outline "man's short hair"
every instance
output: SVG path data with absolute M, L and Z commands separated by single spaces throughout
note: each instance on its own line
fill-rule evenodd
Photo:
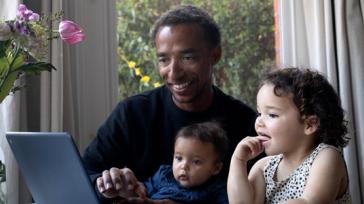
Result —
M 200 27 L 203 34 L 205 38 L 209 45 L 214 48 L 220 46 L 221 40 L 221 36 L 219 27 L 213 19 L 208 13 L 201 9 L 190 5 L 180 5 L 174 9 L 169 11 L 164 14 L 156 21 L 152 35 L 153 40 L 155 43 L 156 36 L 160 28 L 166 26 L 172 26 L 182 24 L 194 24 Z

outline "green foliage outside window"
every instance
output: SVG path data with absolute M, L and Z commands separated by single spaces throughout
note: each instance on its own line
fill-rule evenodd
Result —
M 254 108 L 259 77 L 266 67 L 274 64 L 275 51 L 274 46 L 274 21 L 273 0 L 263 0 L 259 1 L 253 0 L 178 0 L 171 1 L 159 0 L 117 0 L 118 25 L 117 29 L 119 65 L 118 69 L 120 83 L 120 95 L 121 99 L 152 88 L 159 85 L 162 81 L 159 76 L 157 68 L 155 49 L 152 43 L 151 34 L 154 22 L 161 14 L 178 4 L 192 4 L 202 8 L 211 14 L 221 28 L 222 38 L 222 45 L 223 55 L 221 61 L 215 66 L 214 79 L 215 84 L 226 92 L 246 102 Z

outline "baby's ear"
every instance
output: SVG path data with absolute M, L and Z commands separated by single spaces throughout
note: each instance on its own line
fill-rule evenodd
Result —
M 319 119 L 316 115 L 313 115 L 308 117 L 304 120 L 305 126 L 305 133 L 306 135 L 310 135 L 314 134 L 317 130 L 320 124 L 320 120 Z
M 215 169 L 214 167 L 212 175 L 217 175 L 221 170 L 223 166 L 223 162 L 219 162 L 215 164 Z

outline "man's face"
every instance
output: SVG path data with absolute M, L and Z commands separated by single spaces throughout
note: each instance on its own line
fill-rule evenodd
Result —
M 180 24 L 173 26 L 165 26 L 160 28 L 156 36 L 155 40 L 157 51 L 157 56 L 159 68 L 159 72 L 164 81 L 165 84 L 172 93 L 173 99 L 177 106 L 185 110 L 190 111 L 202 110 L 208 107 L 212 100 L 212 73 L 213 65 L 217 63 L 220 59 L 221 51 L 219 47 L 212 50 L 204 38 L 202 32 L 198 26 L 194 24 Z

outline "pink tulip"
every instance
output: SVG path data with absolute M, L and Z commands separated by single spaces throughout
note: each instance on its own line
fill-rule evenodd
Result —
M 61 21 L 59 25 L 59 30 L 60 36 L 62 40 L 69 44 L 75 44 L 84 40 L 85 39 L 85 35 L 83 34 L 82 29 L 78 25 L 71 21 L 67 20 L 63 21 Z

